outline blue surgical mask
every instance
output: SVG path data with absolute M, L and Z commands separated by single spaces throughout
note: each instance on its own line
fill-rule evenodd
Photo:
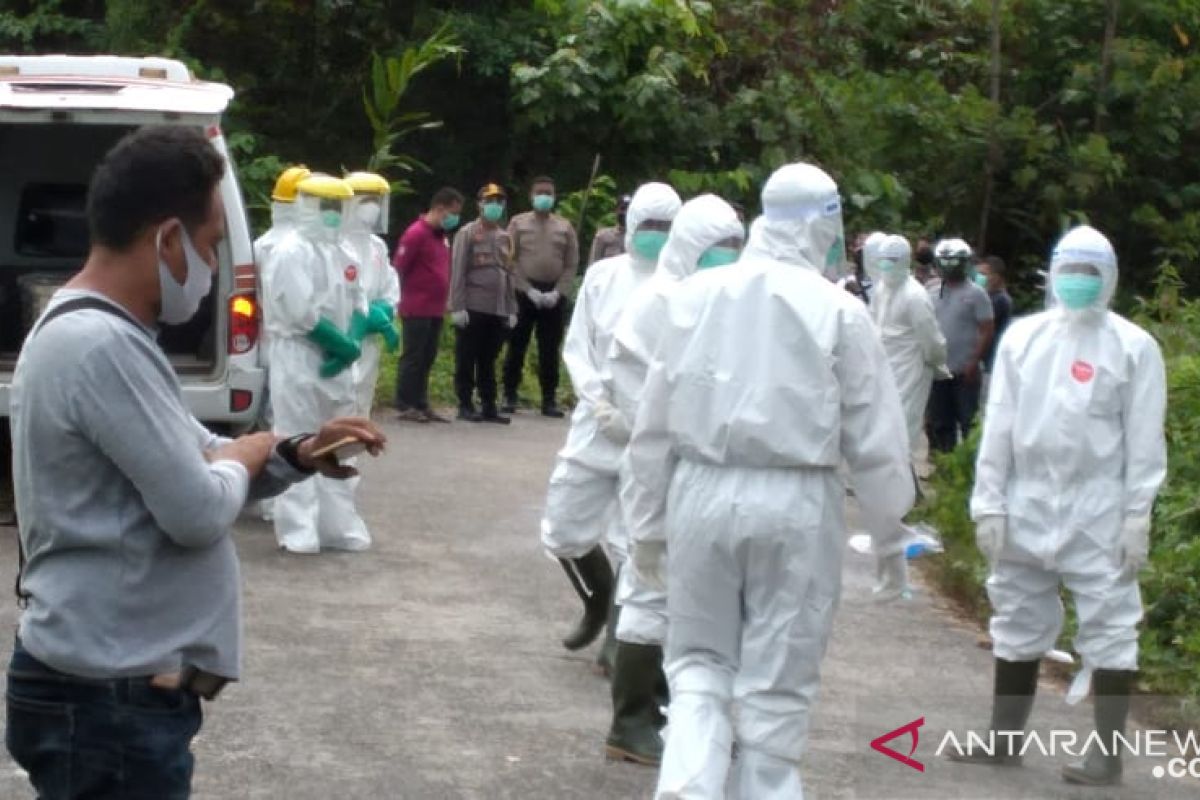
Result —
M 442 228 L 447 231 L 452 230 L 460 224 L 460 215 L 456 213 L 449 213 L 443 218 Z
M 842 265 L 845 261 L 845 247 L 843 238 L 839 235 L 826 253 L 825 269 L 828 271 L 836 271 L 841 269 Z
M 503 203 L 491 202 L 482 204 L 482 215 L 484 219 L 490 222 L 497 222 L 504 216 L 505 206 Z
M 1064 307 L 1070 310 L 1082 310 L 1095 306 L 1103 290 L 1103 280 L 1100 276 L 1076 273 L 1061 273 L 1054 276 L 1053 285 L 1055 294 Z
M 981 288 L 986 290 L 988 287 L 988 280 L 987 276 L 979 273 L 975 273 L 973 277 L 973 281 Z
M 329 229 L 336 229 L 340 228 L 342 221 L 342 217 L 341 212 L 332 210 L 326 210 L 321 212 L 321 219 L 324 226 Z
M 700 270 L 724 266 L 735 263 L 738 259 L 740 254 L 738 250 L 728 247 L 715 246 L 710 248 L 702 254 L 697 264 L 697 268 Z
M 664 231 L 650 230 L 639 230 L 633 234 L 632 245 L 637 254 L 648 260 L 657 260 L 668 238 L 668 233 Z
M 547 194 L 538 194 L 533 197 L 532 201 L 532 205 L 535 211 L 545 213 L 553 209 L 555 202 L 555 196 Z

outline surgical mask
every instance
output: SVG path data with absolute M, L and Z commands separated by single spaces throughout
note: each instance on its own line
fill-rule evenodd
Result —
M 375 203 L 362 203 L 356 210 L 356 214 L 359 221 L 368 229 L 374 229 L 379 219 L 381 212 L 380 206 Z
M 460 225 L 460 215 L 457 213 L 449 213 L 445 215 L 442 224 L 442 228 L 447 231 L 452 230 Z
M 555 199 L 554 195 L 544 194 L 538 194 L 533 197 L 532 201 L 532 205 L 535 211 L 544 213 L 549 211 L 554 207 Z
M 838 236 L 830 247 L 826 254 L 825 265 L 825 269 L 830 275 L 840 271 L 845 259 L 845 252 L 844 241 L 842 237 Z
M 711 268 L 724 266 L 735 263 L 738 259 L 740 254 L 738 250 L 728 247 L 715 246 L 709 249 L 702 254 L 697 263 L 697 269 L 702 270 Z
M 213 273 L 209 265 L 196 251 L 186 230 L 181 228 L 181 239 L 185 256 L 186 272 L 184 283 L 180 284 L 174 278 L 161 252 L 162 230 L 156 235 L 156 250 L 158 254 L 158 270 L 160 285 L 160 311 L 158 319 L 165 324 L 178 325 L 188 322 L 197 312 L 201 303 L 211 290 Z
M 505 206 L 503 203 L 493 203 L 484 203 L 482 207 L 482 215 L 484 219 L 490 222 L 497 222 L 504 216 Z
M 639 230 L 633 234 L 632 245 L 637 254 L 648 260 L 657 260 L 668 238 L 668 233 L 664 231 L 648 230 Z
M 341 212 L 332 210 L 325 210 L 321 212 L 322 225 L 327 228 L 333 230 L 340 228 L 342 220 Z
M 1103 280 L 1100 276 L 1074 273 L 1059 274 L 1054 277 L 1053 285 L 1055 294 L 1066 309 L 1076 311 L 1086 309 L 1095 305 L 1099 298 L 1103 289 Z
M 976 273 L 973 277 L 974 282 L 980 287 L 986 290 L 988 287 L 988 280 L 987 276 L 982 274 Z

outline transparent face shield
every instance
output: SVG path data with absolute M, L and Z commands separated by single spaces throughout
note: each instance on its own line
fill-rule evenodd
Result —
M 356 194 L 349 202 L 352 224 L 352 230 L 383 236 L 388 232 L 388 225 L 390 206 L 390 196 L 378 194 Z

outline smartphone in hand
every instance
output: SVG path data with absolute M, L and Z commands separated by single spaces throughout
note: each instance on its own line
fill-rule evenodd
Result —
M 325 459 L 331 457 L 339 463 L 363 453 L 367 450 L 368 445 L 352 435 L 347 437 L 312 452 L 311 456 L 314 460 Z

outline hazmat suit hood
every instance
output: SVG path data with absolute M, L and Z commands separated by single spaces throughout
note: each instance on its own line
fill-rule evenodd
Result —
M 887 237 L 885 233 L 877 231 L 870 234 L 863 243 L 862 251 L 863 257 L 863 267 L 868 277 L 873 281 L 879 281 L 881 277 L 878 268 L 878 262 L 879 248 Z
M 901 286 L 908 280 L 911 271 L 912 249 L 907 239 L 901 236 L 880 234 L 881 238 L 876 243 L 872 257 L 878 277 L 875 279 L 882 281 L 889 289 Z
M 639 187 L 630 201 L 626 212 L 625 243 L 625 252 L 630 255 L 634 267 L 640 270 L 653 270 L 657 261 L 652 261 L 639 254 L 634 245 L 634 235 L 641 224 L 649 220 L 673 222 L 682 205 L 682 201 L 673 188 L 666 184 L 652 181 Z
M 342 204 L 342 225 L 336 228 L 332 228 L 324 224 L 321 212 L 321 198 L 312 195 L 300 194 L 295 204 L 295 229 L 303 238 L 311 242 L 337 243 L 342 238 L 346 225 L 346 216 L 345 203 Z
M 707 194 L 693 199 L 682 205 L 674 219 L 668 239 L 660 257 L 656 275 L 674 280 L 681 280 L 696 272 L 699 259 L 710 247 L 729 239 L 743 240 L 744 229 L 734 209 L 726 202 L 715 195 Z
M 763 214 L 753 224 L 746 255 L 762 257 L 789 264 L 814 269 L 833 281 L 841 276 L 845 259 L 844 233 L 840 199 L 837 185 L 827 173 L 812 164 L 797 163 L 782 167 L 769 178 L 762 191 Z
M 1062 237 L 1052 252 L 1048 283 L 1055 300 L 1055 306 L 1069 316 L 1079 318 L 1100 318 L 1110 305 L 1116 290 L 1118 275 L 1117 260 L 1114 248 L 1106 236 L 1096 229 L 1089 226 L 1079 226 L 1069 231 Z M 1065 308 L 1055 285 L 1056 278 L 1062 274 L 1067 267 L 1086 265 L 1095 268 L 1104 283 L 1096 301 L 1088 308 L 1074 311 Z
M 288 202 L 272 201 L 271 206 L 271 225 L 275 228 L 289 228 L 295 224 L 297 214 L 295 202 Z

